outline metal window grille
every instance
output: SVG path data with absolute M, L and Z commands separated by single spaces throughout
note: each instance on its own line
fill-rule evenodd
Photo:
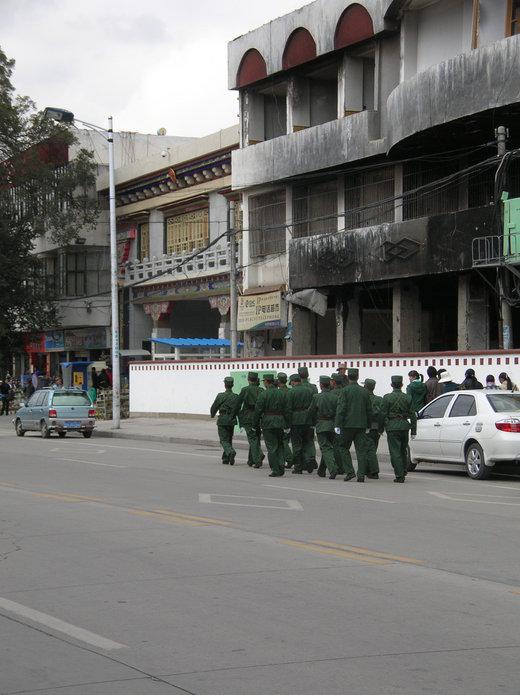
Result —
M 337 179 L 332 179 L 324 182 L 297 186 L 293 187 L 293 238 L 304 237 L 312 235 L 333 232 L 337 231 Z
M 434 183 L 439 180 L 458 170 L 458 162 L 451 162 L 433 163 L 417 161 L 406 163 L 403 170 L 403 219 L 405 220 L 454 212 L 460 208 L 460 198 L 458 185 L 453 183 L 437 187 L 432 186 L 430 190 L 420 190 L 415 193 L 410 192 L 416 189 Z
M 391 199 L 394 195 L 394 168 L 390 166 L 378 168 L 370 171 L 346 175 L 345 200 L 345 229 L 351 229 L 360 228 L 394 221 L 394 204 L 392 200 L 378 204 L 379 201 Z
M 286 247 L 286 201 L 285 190 L 279 190 L 249 198 L 250 257 L 255 257 L 284 252 Z
M 167 254 L 181 254 L 190 252 L 196 249 L 202 248 L 207 245 L 209 237 L 209 215 L 208 210 L 200 210 L 192 212 L 185 213 L 168 218 L 166 224 L 166 250 Z

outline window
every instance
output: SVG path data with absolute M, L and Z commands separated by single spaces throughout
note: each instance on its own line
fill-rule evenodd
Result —
M 337 77 L 333 80 L 327 79 L 309 79 L 310 99 L 310 122 L 311 126 L 315 126 L 337 119 Z
M 476 404 L 474 396 L 468 395 L 461 395 L 456 398 L 455 402 L 452 407 L 449 416 L 451 418 L 456 417 L 460 417 L 471 416 L 476 415 Z
M 141 261 L 145 258 L 150 258 L 150 246 L 149 227 L 149 223 L 143 223 L 138 225 L 138 243 L 139 245 L 138 256 Z
M 286 202 L 285 189 L 256 196 L 249 197 L 250 256 L 255 257 L 284 252 L 286 248 Z
M 269 140 L 287 134 L 287 117 L 286 94 L 264 94 L 264 139 Z
M 85 296 L 86 283 L 85 280 L 86 275 L 85 268 L 86 255 L 83 253 L 69 253 L 66 257 L 66 287 L 65 292 L 66 296 Z
M 52 405 L 57 406 L 90 406 L 91 402 L 87 394 L 83 393 L 63 392 L 53 394 Z
M 520 0 L 508 0 L 507 18 L 506 33 L 507 36 L 512 36 L 516 35 L 520 33 Z
M 40 259 L 41 267 L 42 291 L 51 299 L 59 295 L 59 260 L 57 255 L 45 257 Z
M 487 398 L 495 412 L 512 412 L 520 410 L 520 395 L 506 394 L 497 394 L 488 396 Z
M 448 183 L 436 185 L 436 182 L 459 170 L 459 162 L 445 162 L 436 164 L 427 162 L 416 161 L 403 164 L 403 216 L 404 220 L 449 213 L 459 209 L 459 184 L 457 178 Z
M 293 187 L 293 238 L 304 237 L 311 235 L 337 231 L 337 179 Z
M 65 257 L 65 280 L 64 295 L 71 297 L 86 296 L 99 293 L 108 292 L 110 287 L 109 248 L 77 252 L 68 252 Z
M 185 213 L 168 218 L 166 222 L 166 253 L 176 255 L 188 253 L 197 249 L 201 249 L 207 245 L 209 237 L 209 215 L 208 210 L 199 210 L 193 212 Z
M 38 393 L 33 394 L 28 401 L 27 404 L 28 407 L 31 407 L 36 406 L 42 395 L 42 393 L 40 392 L 36 392 Z
M 434 402 L 424 408 L 420 413 L 420 419 L 435 419 L 443 417 L 452 398 L 452 394 L 442 397 L 441 397 Z
M 345 178 L 345 229 L 353 229 L 390 222 L 394 222 L 394 167 L 383 167 L 361 173 L 347 174 Z

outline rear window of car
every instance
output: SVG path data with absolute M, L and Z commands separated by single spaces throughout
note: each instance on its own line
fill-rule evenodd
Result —
M 55 406 L 88 406 L 92 403 L 86 393 L 70 393 L 64 392 L 54 394 L 52 404 Z
M 520 411 L 520 394 L 495 394 L 493 395 L 488 395 L 487 398 L 495 412 L 503 412 Z

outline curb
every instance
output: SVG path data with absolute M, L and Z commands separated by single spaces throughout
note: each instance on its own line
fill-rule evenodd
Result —
M 126 439 L 141 441 L 152 441 L 165 443 L 182 444 L 197 446 L 203 446 L 212 447 L 216 449 L 220 448 L 218 441 L 214 440 L 198 439 L 176 436 L 130 433 L 118 431 L 94 429 L 93 436 L 97 438 L 103 438 Z M 248 450 L 248 443 L 240 440 L 234 440 L 233 444 L 235 449 Z

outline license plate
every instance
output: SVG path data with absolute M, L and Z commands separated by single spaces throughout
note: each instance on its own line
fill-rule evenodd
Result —
M 65 421 L 65 423 L 64 423 L 66 428 L 77 428 L 81 427 L 81 422 L 79 421 Z

